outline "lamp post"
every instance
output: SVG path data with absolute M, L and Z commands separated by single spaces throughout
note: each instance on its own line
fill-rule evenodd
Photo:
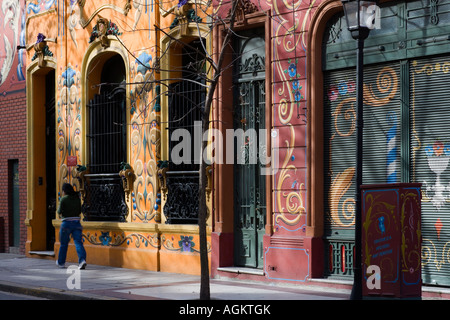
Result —
M 368 36 L 371 28 L 373 28 L 375 15 L 376 5 L 376 1 L 345 0 L 341 0 L 343 6 L 348 28 L 352 36 L 357 42 L 356 87 L 356 134 L 357 138 L 356 145 L 356 163 L 355 167 L 356 177 L 355 208 L 355 251 L 353 264 L 354 272 L 354 281 L 351 295 L 351 299 L 357 300 L 362 298 L 362 281 L 361 258 L 361 196 L 360 187 L 362 184 L 363 135 L 363 55 L 364 41 Z

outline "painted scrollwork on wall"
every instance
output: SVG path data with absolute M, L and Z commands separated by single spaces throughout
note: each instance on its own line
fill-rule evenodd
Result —
M 89 232 L 83 233 L 83 238 L 91 244 L 99 246 L 107 246 L 116 247 L 124 245 L 128 247 L 134 244 L 135 248 L 140 248 L 142 244 L 146 247 L 150 246 L 155 248 L 159 248 L 160 246 L 158 233 L 153 234 L 149 234 L 133 233 L 127 234 L 124 232 L 119 233 L 108 231 L 99 231 L 99 233 L 95 232 L 93 233 Z
M 158 189 L 157 162 L 160 157 L 160 103 L 159 90 L 155 87 L 154 70 L 152 66 L 153 59 L 152 55 L 145 51 L 142 51 L 131 65 L 131 77 L 133 80 L 130 93 L 131 101 L 130 117 L 131 115 L 131 158 L 136 177 L 132 194 L 132 221 L 139 220 L 143 222 L 160 221 L 160 215 L 161 195 Z
M 275 103 L 274 116 L 281 125 L 289 128 L 290 135 L 284 141 L 280 141 L 287 149 L 279 172 L 276 176 L 274 183 L 278 191 L 276 195 L 277 214 L 275 218 L 275 223 L 282 222 L 289 226 L 297 226 L 296 231 L 304 220 L 306 213 L 304 201 L 306 181 L 298 175 L 302 169 L 296 161 L 302 146 L 296 143 L 297 136 L 302 137 L 306 120 L 304 108 L 306 99 L 306 92 L 303 85 L 306 75 L 306 67 L 304 57 L 306 53 L 305 39 L 307 22 L 311 15 L 311 11 L 316 1 L 311 1 L 310 6 L 305 10 L 299 8 L 303 1 L 297 1 L 290 3 L 285 2 L 269 1 L 267 3 L 278 17 L 277 22 L 273 24 L 273 43 L 274 47 L 273 68 L 274 77 L 279 81 L 273 86 Z
M 301 218 L 306 212 L 303 202 L 302 191 L 304 187 L 304 183 L 300 183 L 298 187 L 288 191 L 278 192 L 277 195 L 278 211 L 280 214 L 276 216 L 275 222 L 282 221 L 288 225 L 295 225 L 299 222 Z M 296 172 L 296 167 L 288 162 L 291 158 L 294 150 L 295 132 L 293 126 L 290 125 L 291 141 L 285 141 L 288 150 L 283 161 L 281 172 L 278 178 L 277 189 L 282 191 L 284 182 L 291 178 L 292 172 Z M 294 217 L 286 215 L 287 212 L 292 215 L 296 215 Z
M 20 64 L 22 61 L 22 51 L 17 49 L 18 45 L 24 45 L 23 40 L 21 38 L 25 32 L 25 19 L 26 13 L 21 11 L 21 4 L 19 0 L 4 0 L 1 4 L 0 19 L 2 26 L 0 29 L 1 44 L 0 51 L 0 86 L 5 85 L 2 90 L 8 89 L 6 85 L 10 86 L 18 80 L 24 80 L 21 67 L 17 67 L 17 72 L 14 72 L 14 65 L 16 61 L 16 55 Z
M 80 90 L 81 92 L 81 73 L 77 71 L 69 64 L 65 70 L 61 74 L 58 78 L 57 87 L 59 95 L 57 102 L 57 148 L 58 152 L 57 157 L 58 164 L 60 185 L 70 180 L 69 169 L 66 162 L 68 156 L 76 156 L 79 161 L 81 158 L 81 135 L 82 127 Z M 72 170 L 72 178 L 76 178 L 76 170 Z

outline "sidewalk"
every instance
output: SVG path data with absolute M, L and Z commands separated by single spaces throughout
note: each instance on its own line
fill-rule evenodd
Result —
M 55 300 L 199 300 L 200 277 L 198 276 L 111 267 L 88 264 L 87 269 L 79 271 L 75 264 L 66 263 L 66 268 L 62 269 L 57 267 L 54 260 L 50 259 L 28 258 L 23 255 L 0 253 L 0 291 L 25 294 Z M 308 285 L 298 284 L 281 284 L 254 282 L 247 282 L 240 280 L 218 279 L 210 279 L 210 285 L 211 299 L 216 301 L 243 300 L 253 301 L 260 300 L 349 300 L 350 296 L 350 289 L 340 289 L 327 286 L 318 281 L 311 281 Z M 450 288 L 436 288 L 423 286 L 422 299 L 450 299 Z
M 67 268 L 63 269 L 58 268 L 53 260 L 34 258 L 28 258 L 22 255 L 9 254 L 1 253 L 0 258 L 0 291 L 19 293 L 38 296 L 45 298 L 63 300 L 71 299 L 86 300 L 199 300 L 200 276 L 178 274 L 119 268 L 95 265 L 88 265 L 85 270 L 78 270 L 74 264 L 66 263 Z M 218 300 L 349 300 L 350 291 L 345 289 L 324 288 L 317 286 L 302 286 L 265 284 L 239 281 L 211 279 L 210 284 L 211 299 Z M 79 279 L 74 278 L 79 274 Z

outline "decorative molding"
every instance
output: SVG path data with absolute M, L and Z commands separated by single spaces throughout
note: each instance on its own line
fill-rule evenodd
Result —
M 205 173 L 207 178 L 207 182 L 205 190 L 207 194 L 209 200 L 212 189 L 212 166 L 210 165 L 206 167 L 206 171 Z
M 126 3 L 123 10 L 124 11 L 123 13 L 126 17 L 129 12 L 131 8 L 131 0 L 126 0 Z
M 95 39 L 99 38 L 101 43 L 102 48 L 107 48 L 110 46 L 109 41 L 107 36 L 110 35 L 120 35 L 122 34 L 119 30 L 116 24 L 111 21 L 104 18 L 99 15 L 96 23 L 90 36 L 89 43 L 91 43 L 96 40 Z
M 169 162 L 164 160 L 159 160 L 157 164 L 157 175 L 159 179 L 160 184 L 159 187 L 160 191 L 164 194 L 164 201 L 166 198 L 167 191 L 166 178 L 166 174 L 169 168 L 168 167 Z
M 430 3 L 430 20 L 431 24 L 436 25 L 439 23 L 438 8 L 438 4 L 439 0 L 431 0 Z
M 259 11 L 257 7 L 249 0 L 238 0 L 237 3 L 235 19 L 237 23 L 246 23 L 246 15 L 254 13 Z M 227 15 L 228 19 L 231 15 L 231 10 L 233 9 L 230 9 Z
M 186 4 L 179 6 L 174 9 L 174 12 L 176 16 L 174 20 L 170 26 L 170 30 L 178 26 L 180 26 L 180 35 L 183 36 L 188 35 L 188 26 L 190 22 L 200 22 L 203 20 L 198 16 L 197 15 L 195 9 L 192 8 L 192 4 Z
M 122 179 L 123 187 L 125 194 L 126 192 L 127 199 L 128 201 L 129 197 L 129 196 L 133 189 L 133 185 L 136 178 L 134 171 L 128 163 L 121 162 L 122 169 L 119 173 L 119 175 Z
M 179 0 L 179 3 L 167 9 L 164 8 L 164 2 L 161 2 L 159 6 L 160 13 L 162 17 L 165 17 L 172 13 L 178 8 L 185 5 L 194 5 L 196 8 L 201 7 L 199 8 L 204 8 L 203 10 L 209 7 L 210 5 L 210 1 L 187 0 Z
M 46 36 L 41 33 L 39 33 L 37 37 L 37 41 L 34 45 L 35 53 L 31 59 L 33 61 L 38 58 L 38 66 L 41 68 L 46 66 L 46 61 L 45 63 L 44 57 L 47 56 L 53 57 L 53 53 L 50 51 L 46 41 L 45 37 Z
M 83 200 L 86 194 L 85 187 L 85 183 L 86 183 L 84 175 L 86 174 L 87 170 L 87 168 L 86 167 L 81 165 L 77 165 L 76 170 L 76 174 L 75 179 L 79 180 L 78 181 L 78 190 L 83 198 Z

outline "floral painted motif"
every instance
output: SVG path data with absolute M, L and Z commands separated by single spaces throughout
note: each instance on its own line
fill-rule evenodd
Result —
M 337 88 L 335 86 L 331 86 L 328 91 L 328 98 L 330 101 L 334 101 L 337 100 L 337 99 L 339 95 Z
M 431 145 L 429 145 L 425 147 L 425 152 L 428 157 L 450 156 L 450 144 L 444 144 L 444 143 L 440 141 L 436 141 Z
M 82 121 L 81 114 L 81 99 L 80 95 L 81 89 L 81 73 L 76 70 L 77 66 L 73 66 L 69 63 L 66 69 L 59 68 L 61 73 L 58 77 L 57 88 L 59 94 L 57 102 L 57 129 L 58 135 L 57 139 L 58 154 L 57 158 L 58 160 L 57 164 L 61 180 L 70 179 L 69 170 L 67 162 L 69 156 L 76 156 L 79 162 L 81 154 Z M 76 179 L 73 182 L 77 185 Z
M 195 243 L 191 240 L 193 240 L 193 236 L 181 236 L 181 240 L 178 242 L 182 252 L 194 252 L 193 248 L 195 245 Z
M 296 66 L 294 63 L 290 63 L 290 64 L 287 71 L 289 76 L 292 78 L 292 77 L 296 77 L 297 73 Z
M 109 231 L 107 232 L 101 232 L 101 236 L 99 238 L 100 242 L 101 240 L 102 245 L 106 246 L 110 244 L 112 239 L 110 235 L 109 236 Z
M 423 188 L 425 199 L 431 199 L 431 202 L 437 210 L 441 210 L 450 198 L 450 186 L 442 181 L 441 176 L 447 169 L 450 159 L 450 144 L 445 144 L 441 141 L 437 140 L 431 145 L 427 145 L 425 148 L 425 152 L 427 157 L 429 169 L 437 175 L 434 183 L 430 183 L 429 181 L 423 181 Z
M 327 96 L 330 101 L 334 101 L 338 99 L 339 96 L 344 96 L 348 94 L 352 93 L 356 90 L 356 86 L 354 81 L 352 80 L 348 80 L 346 81 L 342 81 L 337 84 L 338 85 L 333 85 L 329 87 Z
M 192 240 L 194 240 L 194 236 L 186 235 L 179 235 L 180 239 L 178 242 L 175 235 L 168 237 L 162 234 L 161 239 L 161 246 L 170 251 L 176 251 L 190 253 L 200 253 L 200 249 L 196 247 L 196 243 Z M 211 249 L 211 245 L 208 241 L 207 246 L 207 250 L 209 253 Z M 178 244 L 178 246 L 175 245 Z
M 297 73 L 297 68 L 296 64 L 298 63 L 298 59 L 295 60 L 295 63 L 292 63 L 290 59 L 288 60 L 289 64 L 288 69 L 287 68 L 284 72 L 289 75 L 291 83 L 293 97 L 295 102 L 300 102 L 304 97 L 301 92 L 302 88 L 304 88 L 300 85 L 300 81 L 297 79 L 300 78 L 300 74 Z

